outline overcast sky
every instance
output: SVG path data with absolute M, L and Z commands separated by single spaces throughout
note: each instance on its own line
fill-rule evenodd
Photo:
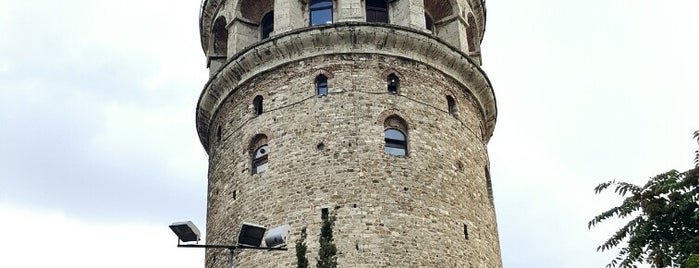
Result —
M 45 0 L 23 1 L 0 0 L 0 228 L 3 240 L 0 244 L 0 267 L 203 267 L 203 252 L 196 249 L 178 249 L 168 223 L 191 218 L 202 230 L 205 226 L 207 157 L 196 136 L 194 114 L 197 98 L 208 77 L 198 31 L 199 1 L 131 0 Z M 654 1 L 642 0 L 534 1 L 488 0 L 487 32 L 482 47 L 484 66 L 495 88 L 499 111 L 495 134 L 489 145 L 503 262 L 505 267 L 603 267 L 614 255 L 595 252 L 595 247 L 623 223 L 614 221 L 588 231 L 586 224 L 590 218 L 620 201 L 609 193 L 596 197 L 591 189 L 603 180 L 619 179 L 640 183 L 652 176 L 671 169 L 686 170 L 692 166 L 693 152 L 697 147 L 690 134 L 699 128 L 698 90 L 699 64 L 699 3 L 695 0 Z

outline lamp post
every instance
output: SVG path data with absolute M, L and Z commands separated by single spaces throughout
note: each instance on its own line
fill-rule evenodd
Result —
M 268 230 L 264 226 L 248 223 L 243 223 L 238 238 L 237 245 L 214 245 L 198 244 L 200 240 L 200 230 L 190 221 L 176 222 L 168 226 L 177 235 L 178 239 L 177 247 L 192 248 L 224 248 L 229 250 L 228 261 L 228 267 L 233 268 L 233 258 L 234 250 L 239 249 L 268 250 L 268 251 L 275 250 L 287 251 L 286 244 L 290 229 L 290 225 L 284 225 Z M 195 242 L 196 244 L 181 244 L 181 242 Z M 261 247 L 263 238 L 265 241 L 265 247 Z

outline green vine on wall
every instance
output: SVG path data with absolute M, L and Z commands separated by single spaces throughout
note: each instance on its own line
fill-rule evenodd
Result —
M 336 210 L 340 207 L 335 207 L 335 210 L 323 219 L 319 241 L 320 245 L 318 253 L 316 268 L 337 268 L 337 248 L 334 243 L 333 236 L 333 231 L 334 223 L 336 219 Z
M 297 268 L 308 268 L 309 264 L 308 260 L 306 256 L 307 248 L 307 246 L 305 242 L 307 236 L 306 227 L 303 227 L 299 238 L 296 242 L 295 247 L 296 254 L 297 260 Z

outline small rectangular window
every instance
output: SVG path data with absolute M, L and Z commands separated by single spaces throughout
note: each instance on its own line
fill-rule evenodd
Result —
M 321 211 L 321 219 L 324 220 L 328 219 L 329 212 L 328 208 L 322 208 Z

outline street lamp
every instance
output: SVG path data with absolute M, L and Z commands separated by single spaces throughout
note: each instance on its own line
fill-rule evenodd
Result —
M 176 222 L 169 225 L 170 229 L 178 236 L 178 247 L 199 248 L 222 248 L 229 249 L 230 253 L 228 257 L 228 267 L 232 267 L 232 261 L 234 249 L 276 250 L 287 250 L 286 243 L 290 230 L 290 225 L 283 225 L 272 229 L 268 231 L 264 226 L 250 223 L 243 223 L 238 238 L 237 245 L 201 245 L 197 243 L 201 240 L 199 229 L 190 221 Z M 196 244 L 182 244 L 179 242 L 196 242 Z M 265 248 L 261 245 L 263 238 L 265 241 Z

